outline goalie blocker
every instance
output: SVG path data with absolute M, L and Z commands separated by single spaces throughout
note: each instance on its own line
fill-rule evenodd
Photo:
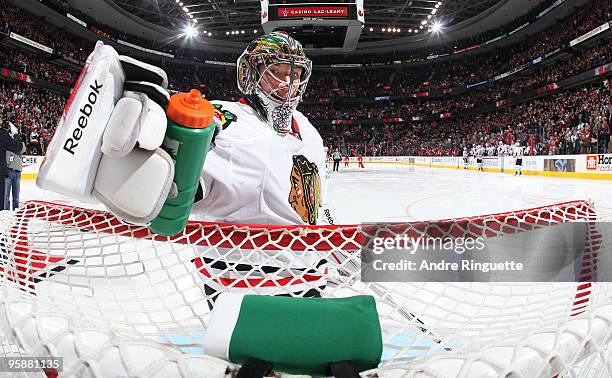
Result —
M 170 191 L 174 174 L 174 164 L 168 153 L 160 148 L 166 132 L 167 122 L 165 111 L 169 98 L 167 90 L 167 76 L 162 69 L 118 54 L 113 48 L 98 42 L 81 73 L 66 107 L 38 174 L 37 186 L 85 201 L 98 200 L 123 220 L 136 224 L 148 224 L 159 212 Z

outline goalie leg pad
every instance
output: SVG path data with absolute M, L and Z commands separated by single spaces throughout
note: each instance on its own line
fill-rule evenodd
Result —
M 377 367 L 381 359 L 383 349 L 381 328 L 374 298 L 366 295 L 343 298 L 303 298 L 226 293 L 220 294 L 213 310 L 204 342 L 204 353 L 240 364 L 245 362 L 249 357 L 271 362 L 275 369 L 292 374 L 325 376 L 328 364 L 340 361 L 351 361 L 360 372 Z

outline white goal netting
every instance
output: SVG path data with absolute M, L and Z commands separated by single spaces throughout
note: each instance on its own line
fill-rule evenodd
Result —
M 155 376 L 162 377 L 185 376 L 220 377 L 233 375 L 236 367 L 230 363 L 204 355 L 202 346 L 206 341 L 211 294 L 205 287 L 263 294 L 303 295 L 313 290 L 328 298 L 367 294 L 375 297 L 383 334 L 384 350 L 379 368 L 362 375 L 384 377 L 612 377 L 612 284 L 590 282 L 601 258 L 609 258 L 611 238 L 595 227 L 600 218 L 591 203 L 578 201 L 500 214 L 440 221 L 396 224 L 388 231 L 430 235 L 472 235 L 490 238 L 568 222 L 588 223 L 581 283 L 361 283 L 359 271 L 349 267 L 360 266 L 359 250 L 367 235 L 361 226 L 267 226 L 190 222 L 182 234 L 169 238 L 150 234 L 146 228 L 126 225 L 108 213 L 31 200 L 16 212 L 0 212 L 0 335 L 4 356 L 53 356 L 65 358 L 61 376 Z

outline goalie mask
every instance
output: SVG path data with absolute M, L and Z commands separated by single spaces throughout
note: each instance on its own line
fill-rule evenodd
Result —
M 301 44 L 284 32 L 273 32 L 259 37 L 252 41 L 237 61 L 237 75 L 238 87 L 256 107 L 269 124 L 279 135 L 284 136 L 291 130 L 293 114 L 305 91 L 312 69 L 312 63 L 305 55 Z

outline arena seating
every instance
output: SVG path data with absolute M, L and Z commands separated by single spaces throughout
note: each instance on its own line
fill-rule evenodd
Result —
M 520 95 L 530 90 L 571 77 L 587 70 L 612 62 L 612 40 L 603 40 L 587 49 L 573 50 L 570 57 L 536 69 L 528 75 L 513 77 L 490 86 L 440 98 L 407 96 L 417 92 L 449 88 L 488 78 L 516 67 L 612 19 L 612 4 L 605 0 L 593 0 L 567 18 L 553 25 L 529 40 L 473 57 L 406 68 L 398 67 L 375 67 L 337 70 L 315 69 L 299 109 L 317 126 L 329 148 L 341 148 L 345 153 L 367 155 L 457 155 L 464 146 L 519 142 L 529 146 L 528 154 L 569 154 L 607 152 L 610 148 L 610 124 L 612 120 L 611 86 L 609 80 L 601 80 L 534 100 L 487 112 L 461 115 L 481 105 Z M 44 154 L 66 101 L 66 95 L 27 85 L 2 80 L 0 84 L 0 117 L 19 126 L 23 139 L 27 141 L 28 153 Z M 0 29 L 5 32 L 14 31 L 56 50 L 59 56 L 83 63 L 93 44 L 5 1 L 0 1 Z M 183 91 L 198 87 L 208 99 L 235 99 L 239 97 L 233 68 L 213 68 L 202 65 L 180 65 L 167 58 L 159 64 L 167 71 L 171 90 Z M 58 65 L 49 57 L 18 49 L 3 48 L 0 52 L 0 67 L 66 87 L 66 92 L 74 85 L 78 72 Z M 424 121 L 417 118 L 452 112 L 453 118 Z M 174 54 L 194 55 L 193 51 L 176 48 Z M 151 41 L 137 40 L 143 46 L 160 47 Z M 374 101 L 378 96 L 397 96 L 392 100 Z M 196 54 L 192 59 L 198 62 L 211 56 Z M 372 120 L 394 119 L 392 122 L 364 122 Z M 216 56 L 220 59 L 233 60 L 237 57 Z M 424 50 L 416 53 L 432 53 L 436 50 Z M 124 34 L 123 38 L 137 38 Z M 351 102 L 344 99 L 359 99 Z

